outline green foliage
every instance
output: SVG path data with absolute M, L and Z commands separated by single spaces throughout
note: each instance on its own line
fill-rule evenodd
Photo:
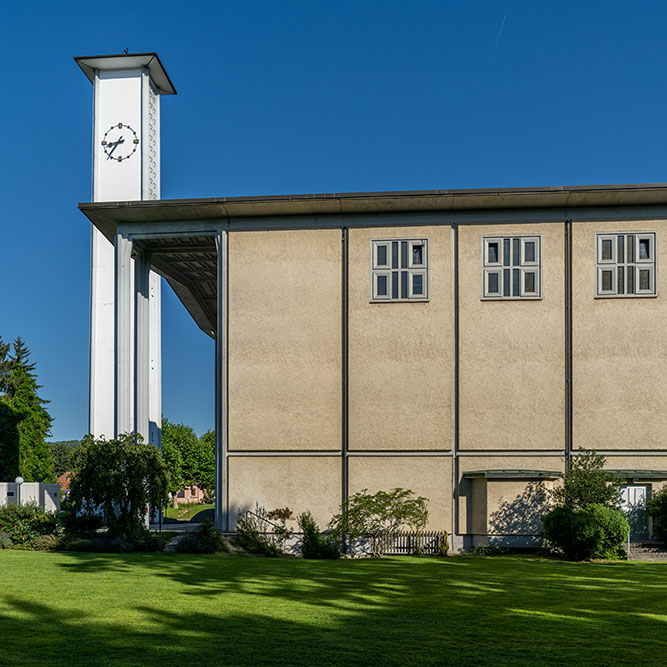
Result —
M 222 532 L 217 528 L 212 520 L 206 520 L 194 531 L 185 535 L 176 545 L 177 552 L 186 553 L 219 553 L 224 551 L 224 540 Z
M 13 544 L 13 548 L 26 549 L 33 548 L 38 537 L 57 532 L 59 528 L 59 520 L 56 513 L 46 512 L 33 502 L 22 505 L 6 505 L 0 508 L 0 533 L 7 535 Z
M 62 537 L 52 534 L 42 535 L 36 538 L 33 544 L 33 549 L 39 551 L 54 551 L 61 550 L 63 547 Z
M 667 538 L 667 485 L 663 489 L 658 492 L 653 494 L 647 505 L 647 510 L 653 519 L 653 524 L 658 533 Z
M 70 512 L 62 512 L 62 526 L 65 533 L 72 536 L 91 536 L 103 527 L 103 520 L 100 515 L 92 513 L 86 513 L 78 514 L 74 511 Z
M 133 539 L 135 534 L 143 529 L 148 505 L 159 507 L 167 500 L 168 476 L 165 465 L 157 449 L 150 444 L 143 444 L 139 435 L 125 434 L 114 440 L 95 439 L 88 435 L 75 453 L 74 477 L 71 483 L 70 496 L 78 509 L 85 511 L 96 507 L 102 510 L 111 536 Z
M 0 549 L 11 549 L 13 545 L 12 541 L 8 534 L 4 532 L 0 532 Z
M 301 549 L 303 557 L 309 559 L 335 559 L 340 558 L 341 553 L 340 548 L 340 540 L 334 535 L 323 536 L 310 512 L 305 512 L 298 516 L 298 524 L 303 534 Z
M 173 493 L 187 486 L 195 484 L 204 489 L 212 490 L 214 486 L 214 436 L 211 431 L 198 438 L 193 428 L 184 424 L 175 424 L 163 417 L 162 424 L 162 445 L 163 457 L 168 468 L 170 478 L 169 491 Z
M 575 510 L 567 506 L 559 506 L 547 513 L 543 518 L 544 534 L 549 543 L 562 552 L 567 559 L 580 560 L 591 558 L 624 558 L 623 545 L 629 533 L 629 525 L 620 511 L 595 502 L 584 509 Z
M 54 472 L 56 479 L 66 472 L 71 472 L 73 465 L 73 454 L 75 450 L 81 443 L 76 439 L 71 441 L 60 441 L 48 443 L 52 453 L 54 462 Z
M 380 491 L 370 495 L 366 489 L 353 495 L 342 507 L 341 513 L 334 516 L 329 525 L 340 539 L 348 538 L 352 540 L 362 537 L 371 537 L 375 543 L 382 534 L 397 532 L 406 528 L 417 530 L 423 529 L 428 519 L 427 498 L 420 496 L 415 496 L 413 491 L 395 487 L 391 492 Z
M 245 549 L 250 552 L 272 557 L 282 556 L 284 552 L 284 542 L 289 533 L 284 525 L 276 524 L 268 518 L 269 512 L 263 507 L 257 504 L 254 512 L 239 513 L 236 524 L 237 542 Z M 276 525 L 279 530 L 276 534 Z
M 49 435 L 52 419 L 45 407 L 48 401 L 40 398 L 38 392 L 41 387 L 37 382 L 37 377 L 35 372 L 36 364 L 30 361 L 30 352 L 21 338 L 17 337 L 12 346 L 12 353 L 8 352 L 11 347 L 0 339 L 0 479 L 12 480 L 20 474 L 26 482 L 55 482 L 54 465 L 52 451 L 44 439 Z
M 575 510 L 584 508 L 592 504 L 600 504 L 613 508 L 620 507 L 621 491 L 624 485 L 624 481 L 614 474 L 609 472 L 604 469 L 606 461 L 605 457 L 593 451 L 581 450 L 580 455 L 572 457 L 571 463 L 563 478 L 563 484 L 551 491 L 551 497 L 555 505 L 569 507 Z

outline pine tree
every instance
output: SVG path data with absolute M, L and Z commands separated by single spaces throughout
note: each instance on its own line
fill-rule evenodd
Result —
M 37 382 L 37 377 L 35 372 L 36 364 L 30 361 L 30 352 L 21 338 L 17 337 L 13 344 L 12 354 L 7 355 L 9 346 L 0 341 L 0 480 L 12 480 L 19 474 L 27 481 L 48 482 L 55 481 L 53 453 L 44 438 L 49 435 L 52 419 L 45 407 L 48 402 L 38 396 L 38 391 L 41 387 Z

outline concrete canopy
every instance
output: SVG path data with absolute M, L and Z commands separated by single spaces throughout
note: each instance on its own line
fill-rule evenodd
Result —
M 334 193 L 171 200 L 156 200 L 80 203 L 78 207 L 112 244 L 120 226 L 142 230 L 142 242 L 135 241 L 135 248 L 152 250 L 152 267 L 167 280 L 202 330 L 214 338 L 216 329 L 216 253 L 213 228 L 222 225 L 230 229 L 331 228 L 345 225 L 373 226 L 386 224 L 386 215 L 434 215 L 433 222 L 483 216 L 494 211 L 511 215 L 513 211 L 539 211 L 556 222 L 579 211 L 598 209 L 602 217 L 617 208 L 641 206 L 651 215 L 651 207 L 667 209 L 667 183 L 652 184 L 567 186 L 520 188 Z M 97 58 L 76 59 L 81 68 L 97 66 Z M 209 237 L 199 232 L 188 237 L 188 229 L 207 229 L 211 228 Z M 128 54 L 133 57 L 147 57 L 155 54 Z

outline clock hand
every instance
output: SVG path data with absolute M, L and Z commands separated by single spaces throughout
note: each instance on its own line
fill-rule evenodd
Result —
M 113 152 L 117 147 L 119 144 L 124 143 L 124 140 L 122 136 L 115 142 L 111 142 L 113 146 L 113 148 L 107 153 L 108 157 L 108 159 L 110 159 Z

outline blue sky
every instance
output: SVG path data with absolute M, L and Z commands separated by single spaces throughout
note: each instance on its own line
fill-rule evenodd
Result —
M 0 41 L 4 50 L 0 104 L 0 193 L 0 335 L 6 340 L 22 335 L 32 351 L 54 422 L 53 439 L 80 438 L 87 429 L 89 278 L 89 225 L 75 205 L 91 198 L 92 86 L 74 63 L 72 56 L 157 50 L 179 94 L 162 100 L 162 197 L 169 198 L 379 190 L 662 182 L 665 178 L 667 87 L 665 79 L 667 2 L 363 2 L 123 2 L 4 2 L 0 3 Z M 213 343 L 195 326 L 167 286 L 163 299 L 163 412 L 170 420 L 187 422 L 200 433 L 213 425 Z

